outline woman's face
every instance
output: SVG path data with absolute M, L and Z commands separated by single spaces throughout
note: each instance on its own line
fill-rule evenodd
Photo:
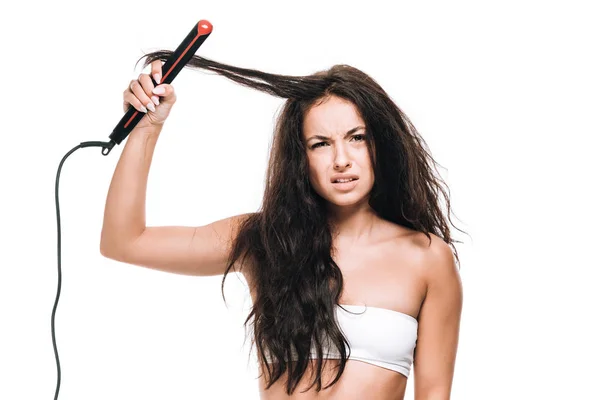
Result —
M 312 186 L 317 193 L 334 206 L 356 205 L 364 202 L 368 203 L 368 198 L 374 183 L 374 176 L 366 139 L 367 134 L 365 124 L 354 104 L 336 96 L 330 96 L 323 102 L 310 108 L 305 115 L 303 123 L 303 135 L 309 166 L 309 179 Z M 333 183 L 337 174 L 348 174 L 358 179 L 348 183 Z

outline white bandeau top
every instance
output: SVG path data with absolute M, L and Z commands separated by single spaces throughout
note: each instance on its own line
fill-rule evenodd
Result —
M 350 360 L 356 360 L 371 364 L 398 372 L 408 377 L 412 366 L 417 337 L 418 321 L 410 315 L 396 311 L 377 307 L 354 305 L 340 304 L 337 309 L 336 317 L 340 328 L 350 345 Z M 330 348 L 323 346 L 324 359 L 339 359 L 340 355 L 335 347 Z M 311 358 L 317 358 L 316 350 L 311 351 Z M 292 359 L 297 360 L 295 350 Z M 267 352 L 267 361 L 272 362 Z

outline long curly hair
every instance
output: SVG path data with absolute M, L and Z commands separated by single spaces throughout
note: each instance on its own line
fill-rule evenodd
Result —
M 328 221 L 326 201 L 316 193 L 309 181 L 309 169 L 302 131 L 304 115 L 311 107 L 330 96 L 337 96 L 354 103 L 365 123 L 367 143 L 375 178 L 368 204 L 381 218 L 423 233 L 431 240 L 431 232 L 452 246 L 454 257 L 458 258 L 453 238 L 439 202 L 441 193 L 446 203 L 449 222 L 451 212 L 449 195 L 443 189 L 448 186 L 435 173 L 439 164 L 430 156 L 427 146 L 411 122 L 376 81 L 360 70 L 348 65 L 335 65 L 328 69 L 306 76 L 279 75 L 224 64 L 195 55 L 185 67 L 212 71 L 240 84 L 286 99 L 276 121 L 266 177 L 262 207 L 242 223 L 233 244 L 221 286 L 222 295 L 226 276 L 239 258 L 242 265 L 251 268 L 257 296 L 244 325 L 253 319 L 254 343 L 268 373 L 267 390 L 288 370 L 287 393 L 292 394 L 307 370 L 312 345 L 317 355 L 317 373 L 308 390 L 316 385 L 316 391 L 321 391 L 323 364 L 323 339 L 327 340 L 336 347 L 341 357 L 337 376 L 324 390 L 333 385 L 340 379 L 347 361 L 349 344 L 340 330 L 334 317 L 343 288 L 342 272 L 332 258 L 332 228 Z M 174 53 L 167 49 L 144 54 L 144 67 L 158 59 L 165 61 Z M 266 356 L 267 351 L 274 363 L 268 364 Z M 298 357 L 294 367 L 292 357 Z

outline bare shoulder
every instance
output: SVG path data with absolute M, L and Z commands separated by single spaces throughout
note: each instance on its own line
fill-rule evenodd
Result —
M 462 304 L 462 299 L 463 291 L 461 277 L 456 263 L 454 254 L 451 246 L 440 237 L 430 232 L 431 241 L 423 232 L 415 232 L 410 236 L 409 245 L 412 263 L 419 272 L 419 274 L 426 287 L 426 297 L 436 296 L 442 294 L 446 301 L 453 303 L 459 314 Z
M 440 237 L 433 233 L 429 233 L 429 237 L 422 232 L 402 226 L 393 224 L 395 232 L 394 241 L 394 247 L 410 258 L 415 264 L 421 268 L 428 269 L 429 264 L 439 265 L 439 261 L 448 265 L 448 261 L 454 262 L 454 258 L 451 247 Z
M 422 232 L 418 231 L 402 226 L 391 223 L 391 231 L 394 233 L 392 242 L 396 258 L 402 260 L 405 265 L 410 265 L 411 269 L 416 273 L 423 284 L 428 287 L 436 280 L 445 279 L 460 280 L 451 246 L 440 237 L 433 233 L 430 233 L 429 237 Z
M 440 237 L 430 232 L 431 243 L 425 234 L 419 233 L 415 239 L 419 263 L 427 280 L 428 286 L 440 280 L 460 280 L 452 247 Z

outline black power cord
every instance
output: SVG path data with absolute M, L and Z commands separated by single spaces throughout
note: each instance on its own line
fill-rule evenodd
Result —
M 109 142 L 94 141 L 86 142 L 82 142 L 67 153 L 60 162 L 57 173 L 55 187 L 55 197 L 57 218 L 58 260 L 58 283 L 57 294 L 52 313 L 51 322 L 51 328 L 53 344 L 57 364 L 58 380 L 54 400 L 57 400 L 59 391 L 61 374 L 60 365 L 56 344 L 55 333 L 55 315 L 58 302 L 60 296 L 61 284 L 61 236 L 60 215 L 58 195 L 60 173 L 63 165 L 68 156 L 80 148 L 89 147 L 102 147 L 102 154 L 107 156 L 116 143 L 112 140 Z
M 60 294 L 61 284 L 61 247 L 60 224 L 60 217 L 58 197 L 58 188 L 60 172 L 63 164 L 67 157 L 79 148 L 88 147 L 102 147 L 102 154 L 106 156 L 116 144 L 120 144 L 134 128 L 140 120 L 144 117 L 145 113 L 140 112 L 131 105 L 119 122 L 113 131 L 109 136 L 111 140 L 107 142 L 93 141 L 81 143 L 66 154 L 60 162 L 56 179 L 55 196 L 57 215 L 58 239 L 58 288 L 57 295 L 52 314 L 52 336 L 55 355 L 57 363 L 58 373 L 58 382 L 54 400 L 57 400 L 60 386 L 60 365 L 56 345 L 54 327 L 54 320 L 56 308 Z M 196 51 L 205 40 L 211 33 L 214 26 L 208 21 L 203 19 L 197 22 L 182 42 L 175 51 L 170 53 L 162 67 L 161 82 L 156 82 L 152 76 L 151 79 L 154 86 L 161 84 L 170 84 L 173 80 L 193 56 Z

